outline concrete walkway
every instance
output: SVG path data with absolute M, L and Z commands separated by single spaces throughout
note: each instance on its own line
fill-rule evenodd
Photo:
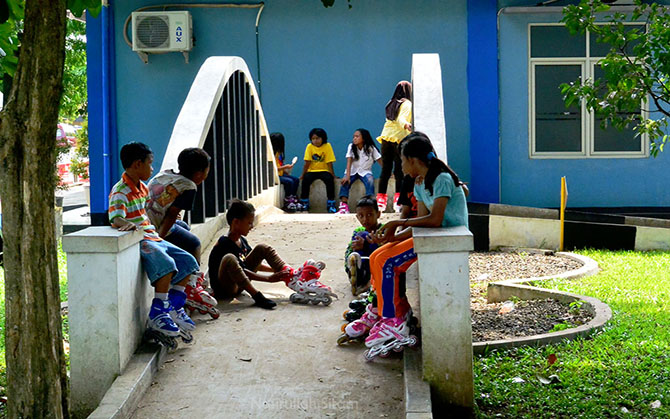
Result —
M 352 297 L 343 264 L 343 255 L 352 231 L 358 224 L 354 215 L 304 214 L 271 214 L 247 236 L 251 245 L 263 242 L 272 245 L 287 262 L 296 267 L 308 258 L 324 260 L 327 265 L 321 279 L 341 297 L 328 307 L 292 304 L 287 300 L 292 291 L 281 284 L 257 284 L 263 293 L 279 303 L 275 310 L 269 311 L 252 306 L 253 300 L 247 296 L 231 301 L 220 301 L 221 318 L 212 321 L 209 316 L 195 314 L 198 327 L 195 333 L 195 344 L 181 345 L 177 351 L 169 354 L 133 417 L 138 418 L 177 417 L 216 418 L 261 417 L 284 418 L 317 418 L 326 417 L 349 418 L 404 418 L 402 359 L 396 357 L 366 362 L 363 357 L 364 345 L 337 347 L 336 341 L 343 323 L 342 315 Z M 207 260 L 211 245 L 202 260 Z

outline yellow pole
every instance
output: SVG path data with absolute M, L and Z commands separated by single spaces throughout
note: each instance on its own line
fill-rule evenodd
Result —
M 567 191 L 566 178 L 562 176 L 561 181 L 561 190 L 560 213 L 560 235 L 559 250 L 562 251 L 564 250 L 564 223 L 565 209 L 567 202 Z

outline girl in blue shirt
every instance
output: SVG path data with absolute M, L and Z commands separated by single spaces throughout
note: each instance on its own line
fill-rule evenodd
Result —
M 463 225 L 468 227 L 468 216 L 464 186 L 456 174 L 450 167 L 435 156 L 431 142 L 424 133 L 414 132 L 406 137 L 401 143 L 401 155 L 402 169 L 405 174 L 416 178 L 414 192 L 417 202 L 417 217 L 390 221 L 383 226 L 376 240 L 385 244 L 370 255 L 370 265 L 373 287 L 377 294 L 378 313 L 382 319 L 371 329 L 365 345 L 370 348 L 365 357 L 371 358 L 390 349 L 399 350 L 404 346 L 416 342 L 409 335 L 409 327 L 407 323 L 410 307 L 402 289 L 400 277 L 417 258 L 413 248 L 412 230 L 407 227 L 447 227 Z

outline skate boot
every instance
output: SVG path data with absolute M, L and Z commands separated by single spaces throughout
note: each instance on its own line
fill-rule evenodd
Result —
M 169 314 L 173 321 L 179 328 L 179 335 L 184 343 L 190 343 L 194 340 L 191 332 L 195 330 L 196 326 L 192 319 L 187 315 L 184 309 L 184 304 L 185 306 L 187 296 L 185 292 L 174 289 L 170 289 L 168 296 L 173 309 Z
M 376 198 L 379 211 L 382 213 L 386 211 L 388 196 L 387 198 L 387 194 L 378 193 Z
M 385 318 L 381 320 L 371 329 L 369 334 L 365 341 L 366 346 L 369 348 L 364 354 L 366 361 L 372 361 L 376 356 L 387 357 L 391 351 L 400 352 L 407 346 L 414 347 L 417 343 L 417 338 L 409 333 L 409 326 L 406 317 L 396 317 L 392 318 Z
M 348 204 L 345 202 L 340 202 L 339 207 L 337 213 L 340 214 L 349 214 L 350 212 L 350 210 Z
M 349 274 L 351 286 L 352 295 L 356 296 L 369 290 L 370 286 L 369 281 L 369 274 L 366 269 L 363 269 L 363 262 L 366 261 L 366 267 L 370 257 L 361 257 L 359 253 L 355 252 L 352 252 L 347 259 L 347 266 L 349 270 Z M 365 280 L 365 283 L 359 283 Z M 365 279 L 367 275 L 367 280 Z
M 175 338 L 179 336 L 179 328 L 171 318 L 169 314 L 173 309 L 169 300 L 161 300 L 154 297 L 147 322 L 147 328 L 145 334 L 145 340 L 152 340 L 171 350 L 176 349 L 178 345 Z
M 401 212 L 401 205 L 398 204 L 400 194 L 397 191 L 394 195 L 394 196 L 393 206 L 394 212 L 398 213 Z
M 296 211 L 296 206 L 294 202 L 293 201 L 291 196 L 289 196 L 284 198 L 284 201 L 283 210 L 287 212 L 292 213 Z
M 331 288 L 319 282 L 320 273 L 325 267 L 325 263 L 321 261 L 316 262 L 310 258 L 302 265 L 286 283 L 287 286 L 296 292 L 290 296 L 290 301 L 294 303 L 309 303 L 315 305 L 322 303 L 326 306 L 332 303 L 332 297 L 337 297 L 337 294 L 333 293 Z
M 293 195 L 288 197 L 289 201 L 291 201 L 287 204 L 287 208 L 288 212 L 296 212 L 301 210 L 301 206 L 297 197 Z
M 185 291 L 187 298 L 186 297 L 185 307 L 187 307 L 192 315 L 195 310 L 198 310 L 202 315 L 207 313 L 214 319 L 219 319 L 220 313 L 216 307 L 218 303 L 216 299 L 209 294 L 201 285 L 197 279 L 193 281 L 194 285 L 190 283 L 186 286 Z M 200 276 L 196 277 L 200 279 Z
M 335 206 L 335 201 L 333 200 L 327 200 L 327 212 L 330 213 L 335 213 L 338 211 L 336 207 Z
M 361 318 L 350 323 L 344 328 L 344 334 L 339 337 L 337 341 L 338 345 L 340 345 L 355 340 L 360 340 L 379 322 L 380 318 L 376 307 L 371 304 L 368 304 L 364 313 Z
M 301 211 L 304 212 L 309 212 L 309 199 L 301 199 L 300 202 L 300 204 L 302 207 Z
M 349 309 L 343 313 L 343 318 L 349 323 L 353 321 L 357 320 L 365 313 L 366 307 L 369 303 L 366 295 L 364 298 L 353 300 L 349 303 Z

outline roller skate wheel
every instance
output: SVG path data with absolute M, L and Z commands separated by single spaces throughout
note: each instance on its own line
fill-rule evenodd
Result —
M 341 330 L 344 334 L 347 325 L 349 324 L 347 322 L 346 324 L 342 324 L 341 326 Z
M 344 334 L 337 338 L 337 344 L 341 346 L 342 345 L 349 342 L 351 340 L 348 335 Z
M 349 310 L 345 310 L 342 315 L 343 319 L 347 320 L 347 314 L 351 311 Z
M 174 338 L 168 338 L 166 342 L 164 343 L 168 349 L 169 350 L 173 351 L 177 349 L 178 345 L 178 343 L 176 339 Z
M 324 306 L 327 306 L 331 304 L 332 302 L 332 298 L 330 296 L 326 296 L 324 300 L 322 302 Z
M 314 305 L 318 305 L 319 303 L 319 301 L 317 300 L 309 300 L 309 304 Z
M 417 345 L 418 341 L 416 337 L 414 336 L 410 336 L 409 339 L 408 346 L 413 347 L 415 347 Z
M 383 349 L 379 355 L 383 358 L 387 358 L 389 356 L 390 352 L 388 349 Z M 401 350 L 403 349 L 401 348 L 400 348 Z
M 198 309 L 199 313 L 202 314 L 206 314 L 207 312 L 207 311 L 202 309 Z
M 394 352 L 401 352 L 403 351 L 403 347 L 401 346 L 394 346 L 393 349 Z
M 369 349 L 365 351 L 364 356 L 365 360 L 368 361 L 372 361 L 374 358 L 375 357 L 371 349 Z
M 220 313 L 217 308 L 213 308 L 211 312 L 209 313 L 213 320 L 214 319 L 218 319 L 220 317 Z

